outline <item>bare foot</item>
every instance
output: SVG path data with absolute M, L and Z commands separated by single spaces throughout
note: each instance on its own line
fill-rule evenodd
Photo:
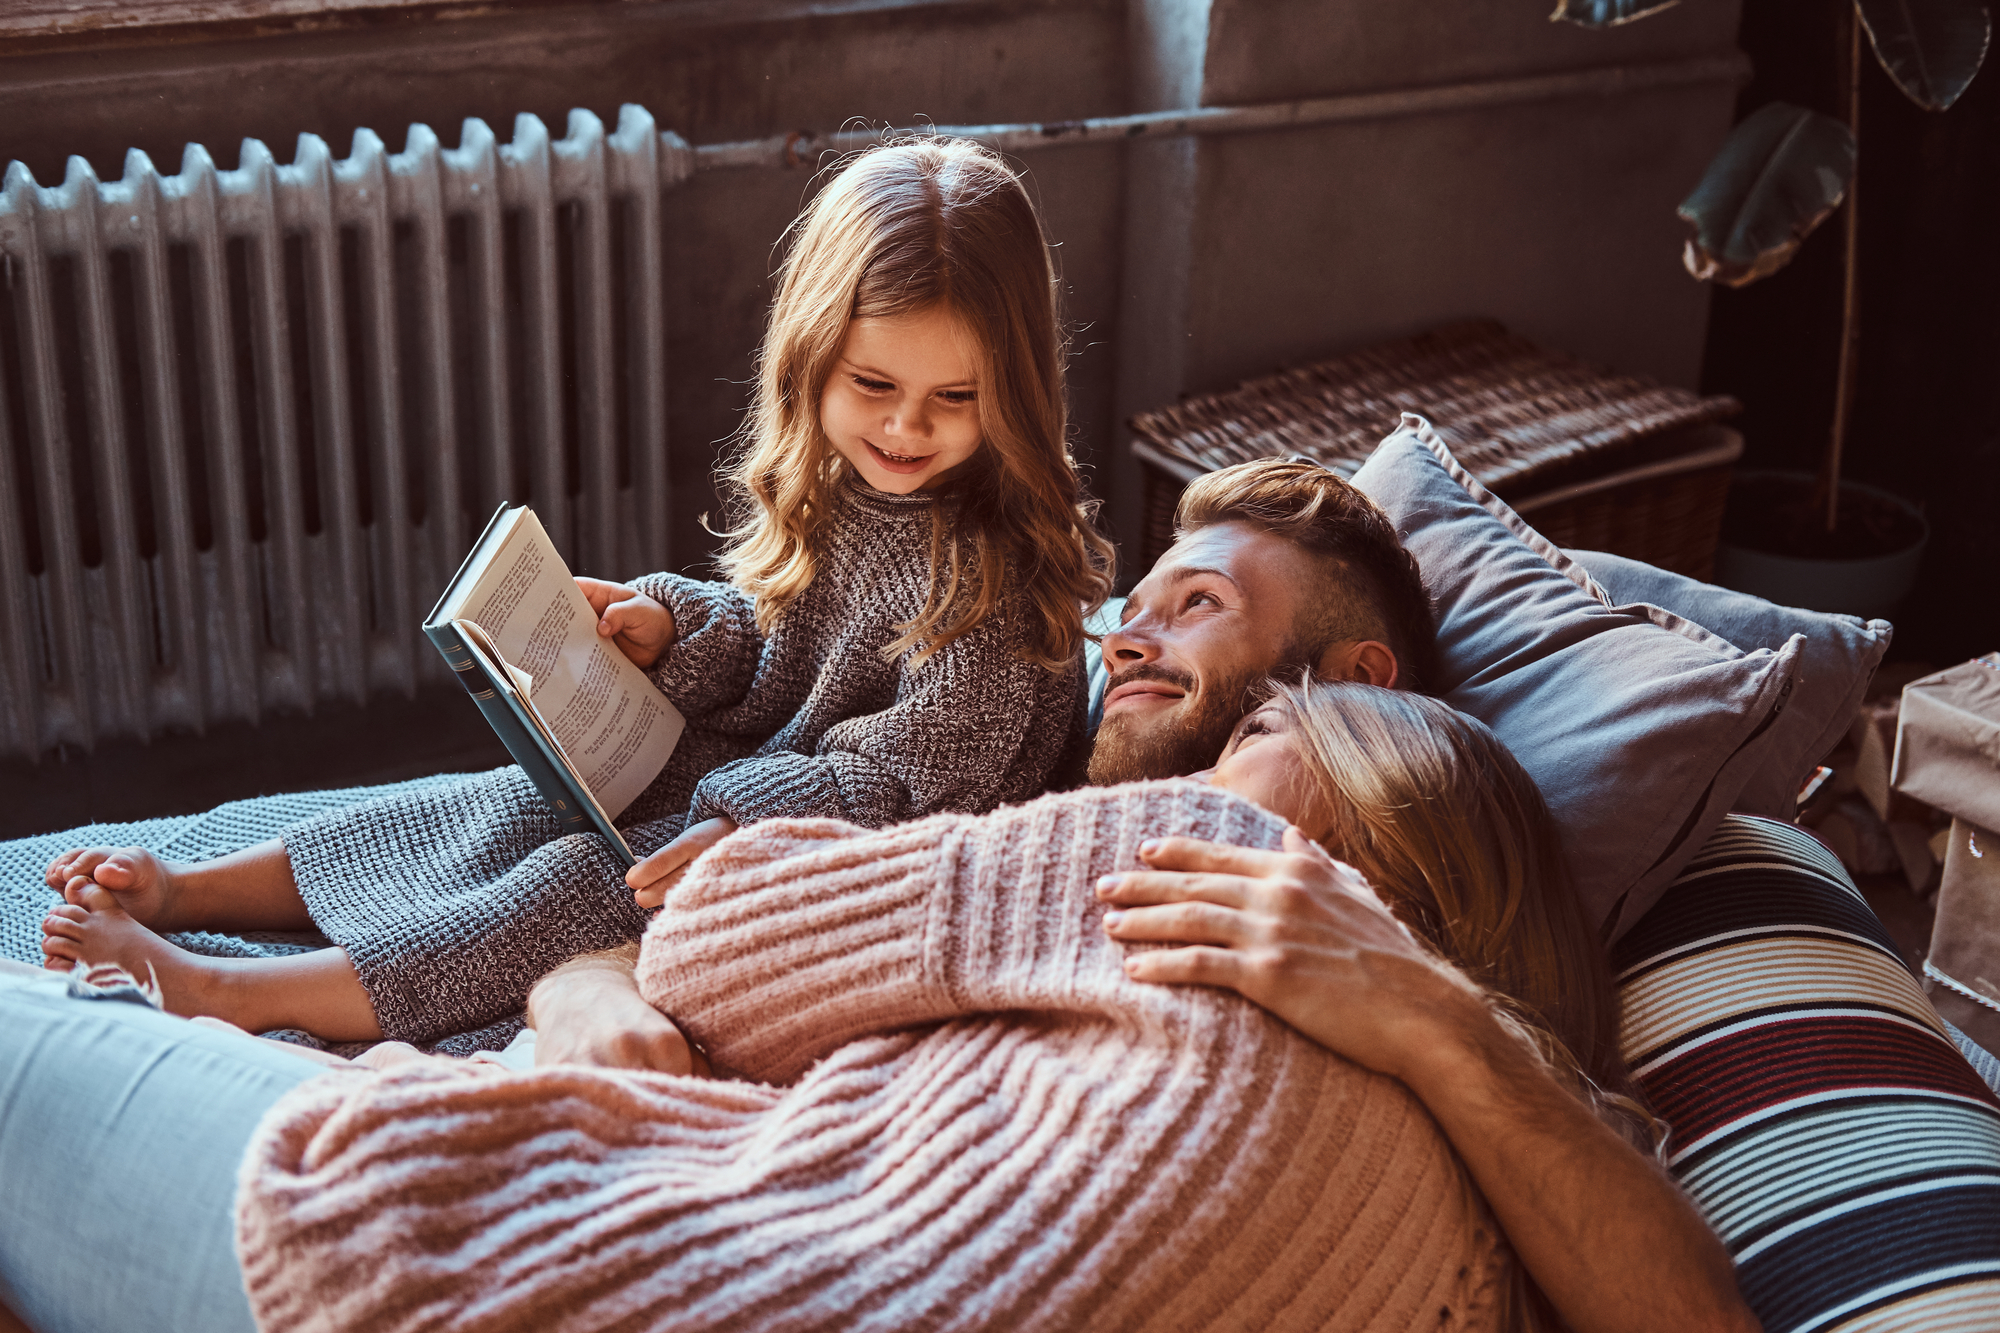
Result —
M 366 990 L 347 955 L 337 947 L 275 957 L 215 959 L 179 949 L 125 910 L 121 895 L 79 875 L 64 885 L 68 902 L 51 908 L 42 924 L 44 967 L 67 973 L 79 964 L 116 963 L 136 978 L 156 978 L 167 1011 L 186 1017 L 216 1017 L 253 1033 L 296 1026 L 332 1041 L 375 1041 L 383 1036 Z
M 123 909 L 122 897 L 79 876 L 65 886 L 66 903 L 52 908 L 42 923 L 44 967 L 66 973 L 79 964 L 117 963 L 138 979 L 156 978 L 167 1011 L 189 1017 L 215 1012 L 214 999 L 227 968 L 174 946 Z
M 71 850 L 54 859 L 45 872 L 45 881 L 71 904 L 80 906 L 76 891 L 91 884 L 113 893 L 118 908 L 137 922 L 165 932 L 186 928 L 177 918 L 179 865 L 158 859 L 151 852 L 139 847 L 94 847 Z

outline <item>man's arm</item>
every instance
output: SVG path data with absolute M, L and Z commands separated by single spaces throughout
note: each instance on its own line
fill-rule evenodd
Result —
M 1755 1330 L 1759 1325 L 1737 1293 L 1732 1263 L 1711 1230 L 1661 1167 L 1637 1152 L 1557 1083 L 1535 1055 L 1501 1026 L 1479 988 L 1423 950 L 1351 869 L 1337 865 L 1293 829 L 1281 854 L 1179 839 L 1146 844 L 1140 855 L 1154 871 L 1106 877 L 1098 891 L 1114 908 L 1104 926 L 1117 940 L 1177 942 L 1187 947 L 1133 954 L 1127 974 L 1144 981 L 1205 984 L 1234 989 L 1350 1061 L 1400 1079 L 1426 1107 L 1466 1164 L 1524 1265 L 1575 1333 L 1638 1333 L 1643 1330 Z
M 689 1044 L 674 1024 L 640 996 L 635 974 L 640 945 L 636 942 L 612 950 L 581 956 L 545 975 L 530 992 L 527 1023 L 536 1030 L 535 1053 L 537 1067 L 561 1063 L 711 1076 L 707 1060 Z

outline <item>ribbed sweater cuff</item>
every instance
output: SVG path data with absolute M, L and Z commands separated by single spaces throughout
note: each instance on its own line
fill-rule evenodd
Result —
M 785 750 L 738 760 L 711 771 L 696 787 L 690 812 L 690 822 L 725 816 L 742 825 L 773 818 L 804 819 L 841 817 L 843 813 L 839 787 L 822 759 Z
M 702 713 L 738 701 L 747 687 L 762 641 L 750 600 L 729 585 L 694 580 L 668 573 L 654 573 L 630 581 L 629 585 L 662 603 L 675 619 L 675 641 L 649 674 L 654 684 L 685 712 Z
M 671 894 L 644 939 L 637 977 L 646 1000 L 672 1017 L 721 1064 L 761 1080 L 787 1083 L 817 1060 L 858 1037 L 937 1020 L 957 1011 L 932 948 L 946 896 L 936 891 L 941 868 L 939 850 L 962 817 L 941 816 L 877 834 L 831 820 L 768 821 L 717 843 Z

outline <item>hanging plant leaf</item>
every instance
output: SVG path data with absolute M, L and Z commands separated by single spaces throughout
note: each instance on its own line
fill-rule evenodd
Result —
M 1926 110 L 1941 111 L 1951 106 L 1969 85 L 1981 67 L 1991 34 L 1987 10 L 1975 0 L 1857 0 L 1857 7 L 1880 64 L 1907 96 Z
M 1855 170 L 1855 144 L 1847 125 L 1833 118 L 1783 103 L 1771 103 L 1736 125 L 1695 189 L 1677 211 L 1696 227 L 1683 255 L 1687 270 L 1697 278 L 1740 288 L 1781 268 L 1815 227 L 1842 201 Z
M 1674 6 L 1679 0 L 1559 0 L 1550 21 L 1563 21 L 1587 28 L 1614 27 L 1640 19 Z

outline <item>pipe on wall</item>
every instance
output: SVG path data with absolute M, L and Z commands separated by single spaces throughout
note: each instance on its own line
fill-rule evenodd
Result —
M 1751 63 L 1739 51 L 1674 60 L 1613 64 L 1557 73 L 1239 106 L 1206 107 L 1064 121 L 852 130 L 829 133 L 798 131 L 757 139 L 696 146 L 693 152 L 696 171 L 757 167 L 816 168 L 826 154 L 843 155 L 905 133 L 971 138 L 1002 152 L 1146 139 L 1276 131 L 1336 124 L 1463 112 L 1573 98 L 1621 96 L 1719 83 L 1742 85 L 1751 77 Z

